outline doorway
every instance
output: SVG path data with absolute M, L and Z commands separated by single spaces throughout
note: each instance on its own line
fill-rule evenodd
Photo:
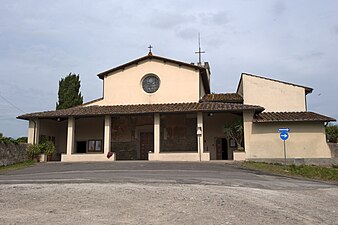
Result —
M 148 155 L 149 151 L 154 151 L 154 133 L 152 132 L 140 132 L 140 160 L 148 160 Z
M 225 138 L 217 138 L 216 141 L 216 159 L 219 160 L 228 160 L 229 158 L 228 150 L 228 146 L 227 139 Z
M 86 148 L 87 150 L 86 146 L 86 143 L 88 142 L 84 141 L 77 141 L 76 144 L 76 153 L 86 153 Z

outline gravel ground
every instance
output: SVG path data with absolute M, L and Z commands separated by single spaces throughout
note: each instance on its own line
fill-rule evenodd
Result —
M 201 224 L 205 225 L 218 224 L 338 224 L 338 188 L 334 186 L 330 188 L 321 188 L 301 190 L 288 189 L 284 190 L 274 190 L 244 187 L 236 187 L 213 185 L 187 184 L 172 184 L 94 183 L 70 184 L 0 184 L 0 224 L 131 224 Z

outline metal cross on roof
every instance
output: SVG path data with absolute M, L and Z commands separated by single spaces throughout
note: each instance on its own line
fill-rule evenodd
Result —
M 152 53 L 152 50 L 153 46 L 151 45 L 149 45 L 148 49 L 149 47 L 149 53 Z
M 198 64 L 201 65 L 201 54 L 205 53 L 206 52 L 201 50 L 200 39 L 200 33 L 198 33 L 198 40 L 199 50 L 196 52 L 194 53 L 199 55 L 199 60 Z

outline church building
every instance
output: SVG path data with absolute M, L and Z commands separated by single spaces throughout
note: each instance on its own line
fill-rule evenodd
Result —
M 18 119 L 29 120 L 28 135 L 28 142 L 32 144 L 38 143 L 41 139 L 54 141 L 57 152 L 52 159 L 66 162 L 89 161 L 139 160 L 160 161 L 198 161 L 221 160 L 278 159 L 283 158 L 283 144 L 278 128 L 288 128 L 287 151 L 287 158 L 331 158 L 331 153 L 325 137 L 325 124 L 336 119 L 308 111 L 306 96 L 314 90 L 304 86 L 246 73 L 241 74 L 236 93 L 213 94 L 210 89 L 210 67 L 208 63 L 187 63 L 154 55 L 150 51 L 147 55 L 98 74 L 103 84 L 103 97 L 68 109 L 31 113 L 18 116 Z M 243 131 L 243 149 L 238 149 L 237 142 L 225 134 L 225 126 L 240 120 Z

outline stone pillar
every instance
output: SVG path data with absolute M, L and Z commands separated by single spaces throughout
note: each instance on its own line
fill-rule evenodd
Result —
M 106 115 L 105 118 L 104 136 L 104 154 L 107 155 L 111 148 L 111 117 L 110 115 Z
M 75 132 L 75 118 L 73 117 L 69 117 L 68 120 L 67 137 L 67 155 L 72 155 L 70 154 L 74 153 L 74 148 Z
M 39 142 L 39 120 L 37 119 L 31 119 L 29 120 L 28 137 L 28 143 L 31 144 L 38 144 Z
M 157 113 L 155 114 L 154 115 L 154 154 L 159 154 L 160 152 L 160 115 L 161 114 Z
M 203 114 L 202 112 L 198 112 L 197 115 L 197 139 L 198 149 L 199 159 L 201 162 L 201 156 L 203 152 L 204 146 L 204 137 L 203 132 L 204 134 L 203 121 Z

